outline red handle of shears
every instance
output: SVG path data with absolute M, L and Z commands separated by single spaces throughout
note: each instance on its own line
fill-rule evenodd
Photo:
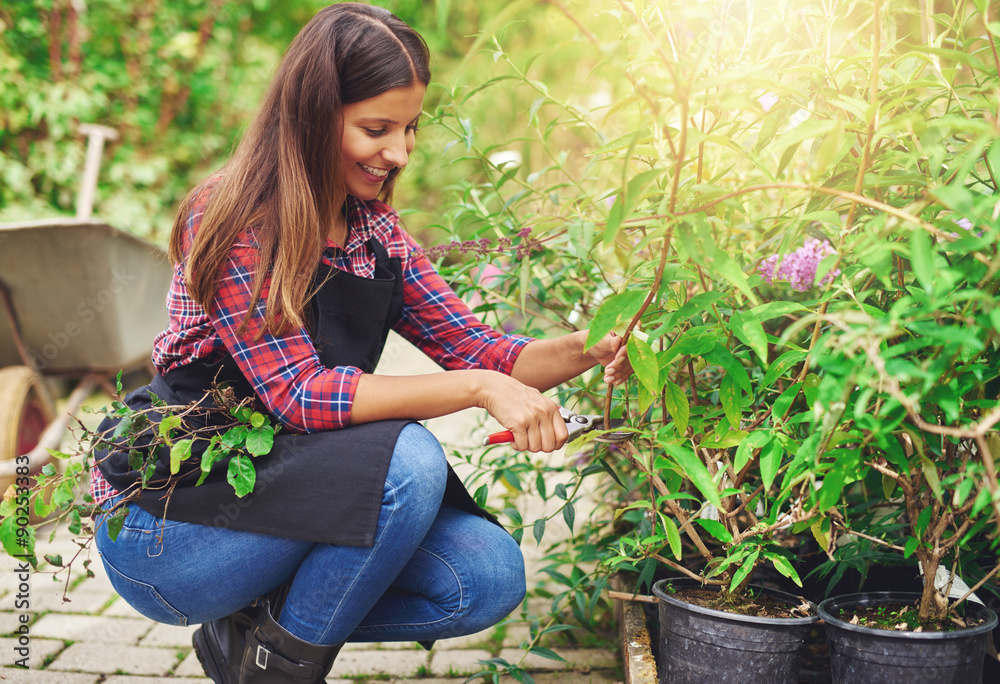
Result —
M 512 432 L 508 430 L 491 434 L 483 441 L 483 446 L 505 443 L 510 443 L 514 442 L 514 436 Z

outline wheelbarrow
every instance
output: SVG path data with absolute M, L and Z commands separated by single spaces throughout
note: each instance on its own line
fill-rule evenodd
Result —
M 75 218 L 61 218 L 0 225 L 0 494 L 8 488 L 25 454 L 32 475 L 51 459 L 48 449 L 57 449 L 74 415 L 97 386 L 107 383 L 119 373 L 149 368 L 153 340 L 167 325 L 165 302 L 172 269 L 162 248 L 89 216 L 97 172 L 103 139 L 114 132 L 100 127 L 81 128 L 90 135 L 88 158 Z M 58 412 L 53 388 L 72 386 L 55 380 L 73 379 L 77 383 Z

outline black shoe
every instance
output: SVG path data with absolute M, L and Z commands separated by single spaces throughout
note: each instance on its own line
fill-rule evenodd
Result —
M 328 646 L 315 645 L 297 638 L 278 624 L 271 613 L 271 603 L 265 599 L 258 615 L 246 636 L 238 684 L 281 684 L 293 682 L 297 684 L 323 684 L 343 644 Z
M 204 623 L 193 634 L 192 641 L 198 659 L 209 678 L 217 684 L 239 684 L 239 668 L 245 648 L 245 635 L 260 611 L 260 607 L 250 606 L 226 617 Z

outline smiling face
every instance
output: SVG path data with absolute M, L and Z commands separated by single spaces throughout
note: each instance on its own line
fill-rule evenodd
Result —
M 391 171 L 404 168 L 415 145 L 415 135 L 426 89 L 421 83 L 409 87 L 392 89 L 372 98 L 345 105 L 343 109 L 344 122 L 341 149 L 344 178 L 347 192 L 361 200 L 371 200 L 377 198 Z

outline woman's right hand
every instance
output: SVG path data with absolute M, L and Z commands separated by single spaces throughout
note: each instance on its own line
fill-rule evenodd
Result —
M 478 371 L 482 374 L 478 397 L 478 406 L 487 410 L 502 426 L 514 435 L 514 449 L 534 452 L 551 452 L 563 447 L 568 437 L 567 425 L 559 412 L 559 406 L 538 390 L 496 371 Z

